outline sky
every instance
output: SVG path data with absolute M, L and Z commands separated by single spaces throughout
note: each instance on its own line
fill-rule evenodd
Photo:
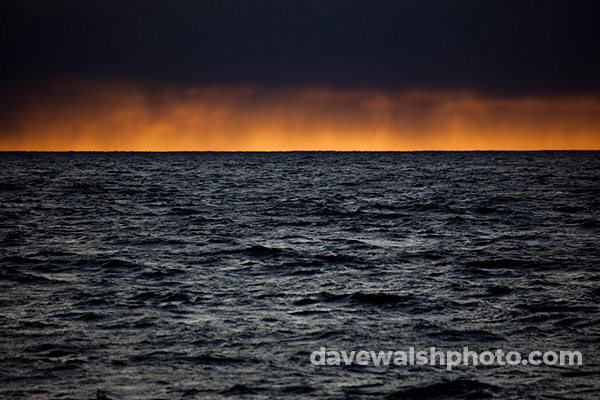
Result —
M 0 108 L 0 150 L 200 151 L 309 150 L 491 150 L 600 149 L 600 3 L 596 1 L 485 1 L 385 0 L 371 1 L 285 0 L 137 0 L 5 0 L 0 6 Z

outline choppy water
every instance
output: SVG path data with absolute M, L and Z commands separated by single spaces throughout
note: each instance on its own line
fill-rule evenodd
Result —
M 600 397 L 600 263 L 600 152 L 327 153 L 0 153 L 0 398 L 146 399 L 155 398 L 316 398 L 320 399 L 435 398 L 594 399 Z M 583 366 L 460 366 L 449 372 L 442 366 L 313 366 L 309 354 L 321 347 L 338 350 L 405 350 L 409 347 L 424 348 L 521 351 L 578 350 L 583 354 Z

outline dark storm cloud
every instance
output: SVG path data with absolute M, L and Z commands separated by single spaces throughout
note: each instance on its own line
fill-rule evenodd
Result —
M 192 85 L 323 86 L 341 88 L 365 87 L 387 89 L 471 90 L 492 95 L 511 95 L 577 93 L 599 94 L 600 90 L 599 2 L 565 1 L 359 1 L 273 0 L 241 1 L 229 0 L 201 1 L 117 0 L 93 1 L 63 0 L 51 2 L 31 0 L 12 4 L 4 2 L 2 8 L 2 79 L 4 83 L 70 77 Z

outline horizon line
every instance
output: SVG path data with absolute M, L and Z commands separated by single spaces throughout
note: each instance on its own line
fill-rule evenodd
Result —
M 600 149 L 468 149 L 434 150 L 423 149 L 419 150 L 0 150 L 0 153 L 298 153 L 302 152 L 307 153 L 400 153 L 433 152 L 575 152 L 591 152 L 600 151 Z

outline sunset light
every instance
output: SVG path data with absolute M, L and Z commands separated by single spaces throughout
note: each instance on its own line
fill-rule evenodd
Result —
M 45 86 L 23 102 L 1 127 L 0 150 L 53 151 L 217 151 L 365 150 L 369 151 L 446 150 L 527 150 L 600 149 L 600 100 L 590 96 L 527 97 L 503 99 L 463 92 L 439 92 L 421 91 L 389 92 L 370 90 L 335 90 L 316 88 L 266 90 L 250 87 L 216 87 L 192 89 L 164 88 L 160 90 L 135 85 L 70 82 L 63 82 Z

